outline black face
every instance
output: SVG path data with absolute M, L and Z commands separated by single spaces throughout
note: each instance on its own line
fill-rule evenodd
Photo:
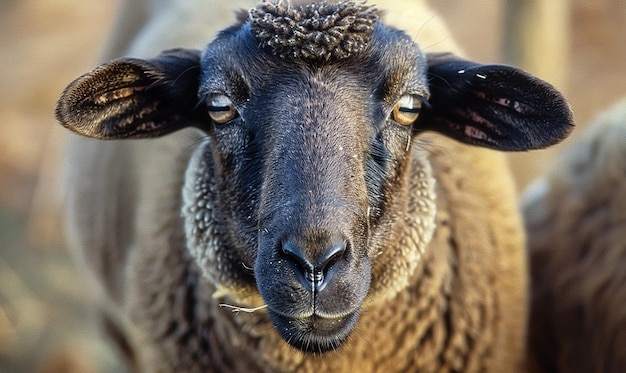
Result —
M 240 29 L 225 33 L 208 47 L 202 60 L 203 71 L 200 86 L 200 96 L 204 98 L 215 124 L 207 130 L 214 140 L 207 156 L 215 165 L 220 196 L 220 210 L 228 212 L 225 218 L 240 260 L 254 270 L 254 279 L 275 327 L 287 342 L 304 351 L 321 352 L 338 347 L 352 331 L 370 284 L 370 261 L 377 248 L 370 244 L 370 235 L 386 220 L 394 218 L 402 211 L 389 211 L 392 202 L 388 196 L 401 196 L 402 192 L 393 189 L 403 188 L 412 136 L 412 123 L 401 120 L 418 116 L 409 111 L 427 97 L 425 61 L 419 49 L 402 32 L 376 27 L 369 48 L 363 53 L 341 60 L 326 62 L 281 59 L 259 48 L 248 27 Z M 399 100 L 407 111 L 401 114 L 392 112 Z

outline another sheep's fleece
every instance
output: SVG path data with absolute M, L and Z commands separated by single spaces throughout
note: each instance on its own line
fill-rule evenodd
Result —
M 535 370 L 539 372 L 626 372 L 626 98 L 596 119 L 587 133 L 557 160 L 546 175 L 529 188 L 522 201 L 528 237 L 532 271 L 532 308 L 530 322 L 529 346 Z

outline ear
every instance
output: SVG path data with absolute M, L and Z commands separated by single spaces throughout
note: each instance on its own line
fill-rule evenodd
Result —
M 465 143 L 506 151 L 518 151 L 543 148 L 557 143 L 566 137 L 573 128 L 573 115 L 569 106 L 564 97 L 551 85 L 521 70 L 512 67 L 499 65 L 482 65 L 461 59 L 450 54 L 427 54 L 428 76 L 430 94 L 429 103 L 415 126 L 415 130 L 433 130 L 447 135 Z
M 176 49 L 165 52 L 154 59 L 146 60 L 127 58 L 115 60 L 99 67 L 73 81 L 64 91 L 58 100 L 56 110 L 56 118 L 65 127 L 81 135 L 101 139 L 141 138 L 161 136 L 185 127 L 204 119 L 208 120 L 206 111 L 196 108 L 198 101 L 197 95 L 200 71 L 200 50 Z

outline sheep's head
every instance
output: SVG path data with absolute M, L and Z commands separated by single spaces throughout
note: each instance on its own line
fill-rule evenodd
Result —
M 196 127 L 206 134 L 205 141 L 192 153 L 187 171 L 182 209 L 186 227 L 188 249 L 208 278 L 230 294 L 260 293 L 276 330 L 288 343 L 306 352 L 323 352 L 340 346 L 354 328 L 365 299 L 389 298 L 406 283 L 432 233 L 435 213 L 432 181 L 428 164 L 413 144 L 423 131 L 435 130 L 466 143 L 502 150 L 524 150 L 544 147 L 563 139 L 571 129 L 571 113 L 563 97 L 553 87 L 513 67 L 477 64 L 448 55 L 425 55 L 405 33 L 380 24 L 375 10 L 362 4 L 347 1 L 336 4 L 319 4 L 297 8 L 264 2 L 236 25 L 223 31 L 203 51 L 171 50 L 151 60 L 123 59 L 109 62 L 71 83 L 58 101 L 57 118 L 66 127 L 82 135 L 103 139 L 158 137 L 185 127 Z

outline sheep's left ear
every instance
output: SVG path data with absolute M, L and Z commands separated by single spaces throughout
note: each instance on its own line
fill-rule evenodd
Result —
M 123 58 L 106 63 L 70 83 L 57 101 L 56 118 L 65 127 L 81 135 L 101 139 L 114 139 L 158 137 L 189 126 L 210 122 L 205 110 L 197 105 L 200 68 L 200 51 L 189 49 L 174 49 L 166 51 L 152 59 Z
M 573 128 L 573 115 L 569 106 L 562 94 L 549 84 L 517 68 L 499 65 L 483 65 L 462 59 L 450 54 L 427 54 L 428 76 L 430 94 L 428 107 L 424 108 L 414 128 L 418 131 L 429 130 L 440 132 L 465 143 L 506 151 L 519 151 L 544 148 L 560 141 L 566 137 Z

